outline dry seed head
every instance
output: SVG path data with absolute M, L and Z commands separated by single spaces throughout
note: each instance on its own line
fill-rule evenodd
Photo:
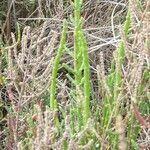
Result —
M 78 145 L 72 138 L 69 142 L 68 146 L 68 150 L 78 150 Z
M 105 71 L 104 62 L 104 58 L 102 50 L 100 53 L 100 67 L 101 71 L 100 69 L 102 76 L 105 76 Z
M 109 88 L 106 82 L 106 78 L 104 73 L 103 75 L 104 71 L 103 73 L 103 68 L 101 68 L 102 66 L 101 65 L 97 65 L 96 70 L 97 68 L 97 73 L 98 79 L 101 81 L 99 82 L 103 82 L 100 84 L 102 84 L 101 86 L 102 90 L 107 90 L 106 91 L 109 96 L 111 96 L 111 93 Z M 103 92 L 104 91 L 102 91 L 102 92 Z
M 141 56 L 139 59 L 139 63 L 136 73 L 135 79 L 136 79 L 134 87 L 133 91 L 134 89 L 133 94 L 132 96 L 135 98 L 137 97 L 137 90 L 140 83 L 142 79 L 142 75 L 144 60 L 145 59 Z
M 146 55 L 150 56 L 150 12 L 146 12 L 145 16 L 144 14 L 143 23 L 143 29 L 142 27 L 143 31 L 143 34 L 145 35 L 143 35 L 145 39 L 144 43 L 145 41 L 145 46 L 143 50 L 143 51 Z
M 64 139 L 69 138 L 70 138 L 70 118 L 68 114 L 65 119 L 65 130 L 63 134 Z
M 116 129 L 118 133 L 119 137 L 119 150 L 126 150 L 127 146 L 126 145 L 125 133 L 125 129 L 121 115 L 118 115 L 116 119 Z
M 129 8 L 131 12 L 132 23 L 132 27 L 136 27 L 136 20 L 134 19 L 137 19 L 142 16 L 142 13 L 139 9 L 137 5 L 137 4 L 136 0 L 129 0 Z

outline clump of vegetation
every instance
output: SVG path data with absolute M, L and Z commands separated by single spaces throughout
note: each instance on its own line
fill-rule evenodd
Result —
M 149 56 L 150 47 L 149 42 L 150 38 L 149 17 L 150 19 L 149 11 L 150 3 L 146 1 L 135 0 L 131 0 L 127 3 L 125 0 L 118 3 L 115 1 L 85 1 L 79 0 L 69 1 L 35 1 L 27 0 L 24 2 L 8 2 L 8 12 L 2 11 L 0 17 L 2 20 L 2 24 L 0 40 L 0 127 L 0 149 L 16 149 L 20 150 L 31 149 L 37 149 L 41 150 L 54 149 L 74 150 L 83 149 L 115 149 L 123 150 L 130 149 L 149 149 L 149 127 L 150 129 L 149 118 L 150 93 L 149 91 L 150 75 Z M 12 18 L 13 27 L 10 27 L 10 22 Z M 6 13 L 9 18 L 6 18 Z M 20 5 L 23 6 L 21 10 Z

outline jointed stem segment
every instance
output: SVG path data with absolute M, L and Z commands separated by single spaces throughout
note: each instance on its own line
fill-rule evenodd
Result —
M 53 111 L 54 110 L 57 108 L 57 104 L 55 96 L 56 92 L 56 83 L 57 85 L 56 81 L 58 69 L 60 61 L 60 58 L 62 54 L 63 50 L 65 46 L 66 40 L 66 31 L 67 29 L 66 20 L 64 20 L 63 26 L 62 37 L 61 35 L 60 45 L 58 49 L 58 51 L 54 61 L 52 72 L 51 84 L 50 89 L 50 107 Z

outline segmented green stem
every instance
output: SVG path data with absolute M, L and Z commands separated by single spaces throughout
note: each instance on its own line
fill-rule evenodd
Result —
M 82 31 L 81 33 L 80 31 L 80 36 L 82 41 L 82 45 L 81 45 L 83 57 L 84 73 L 84 96 L 83 115 L 84 123 L 86 123 L 90 115 L 90 91 L 91 91 L 90 86 L 90 69 L 89 71 L 90 66 L 89 62 L 88 49 L 87 43 L 85 38 Z
M 85 37 L 84 37 L 82 29 L 82 25 L 81 10 L 82 0 L 75 0 L 74 5 L 75 8 L 74 13 L 75 21 L 74 40 L 74 70 L 76 89 L 76 95 L 79 102 L 78 107 L 77 105 L 78 109 L 79 126 L 80 130 L 83 123 L 86 123 L 89 117 L 90 111 L 89 106 L 90 88 L 89 69 L 88 53 L 88 49 Z M 84 100 L 83 101 L 79 100 L 80 98 L 80 96 L 78 94 L 78 88 L 83 92 L 84 98 Z M 83 80 L 83 85 L 82 83 Z M 84 75 L 83 73 L 84 71 Z
M 56 109 L 57 105 L 57 102 L 55 97 L 56 91 L 56 83 L 57 85 L 56 81 L 58 69 L 60 61 L 61 56 L 64 48 L 65 47 L 66 37 L 66 31 L 67 29 L 66 20 L 64 20 L 63 25 L 63 29 L 61 37 L 60 43 L 56 57 L 55 56 L 52 72 L 51 82 L 50 91 L 50 107 L 52 110 Z
M 129 9 L 126 17 L 126 20 L 124 24 L 124 32 L 126 36 L 128 35 L 131 23 L 131 14 Z
M 74 60 L 75 58 L 74 63 L 75 79 L 76 84 L 79 85 L 81 81 L 82 77 L 82 73 L 79 69 L 82 65 L 82 53 L 80 48 L 79 33 L 81 29 L 81 19 L 80 15 L 81 11 L 80 13 L 81 9 L 81 0 L 75 0 L 74 5 L 75 9 L 74 7 L 75 11 L 74 9 L 75 24 L 74 37 Z

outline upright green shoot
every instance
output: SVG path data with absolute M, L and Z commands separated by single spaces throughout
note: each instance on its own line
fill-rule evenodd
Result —
M 90 86 L 90 72 L 89 68 L 90 64 L 89 63 L 88 50 L 87 43 L 85 38 L 83 34 L 83 32 L 81 32 L 81 40 L 83 41 L 81 46 L 82 50 L 83 58 L 84 78 L 83 76 L 84 83 L 83 81 L 84 85 L 84 106 L 83 104 L 84 109 L 82 110 L 84 110 L 83 115 L 84 123 L 86 123 L 90 115 L 90 95 L 91 91 Z
M 64 48 L 65 48 L 66 36 L 67 25 L 66 24 L 66 20 L 64 20 L 63 25 L 63 29 L 61 37 L 60 43 L 57 54 L 54 60 L 52 72 L 51 82 L 50 89 L 50 107 L 53 111 L 54 110 L 57 108 L 57 103 L 55 95 L 56 93 L 56 83 L 57 85 L 56 81 L 58 69 L 60 61 L 61 56 Z
M 79 100 L 82 104 L 78 104 L 78 111 L 79 123 L 79 127 L 80 129 L 82 125 L 86 123 L 89 117 L 90 113 L 89 105 L 90 93 L 90 79 L 89 74 L 90 74 L 89 70 L 89 66 L 88 49 L 87 44 L 82 29 L 82 23 L 81 12 L 82 0 L 75 0 L 74 3 L 74 15 L 75 21 L 74 38 L 74 71 L 75 75 L 76 93 L 77 99 L 81 97 L 78 96 L 78 90 L 82 90 L 80 91 L 83 92 L 84 97 L 83 102 Z M 82 107 L 84 108 L 81 108 Z
M 81 11 L 81 4 L 82 6 L 81 0 L 75 0 L 74 5 L 74 14 L 75 22 L 74 37 L 74 63 L 75 77 L 75 81 L 77 85 L 79 85 L 81 81 L 82 77 L 82 70 L 80 69 L 82 66 L 82 52 L 80 48 L 79 33 L 81 29 L 81 19 L 80 15 Z

